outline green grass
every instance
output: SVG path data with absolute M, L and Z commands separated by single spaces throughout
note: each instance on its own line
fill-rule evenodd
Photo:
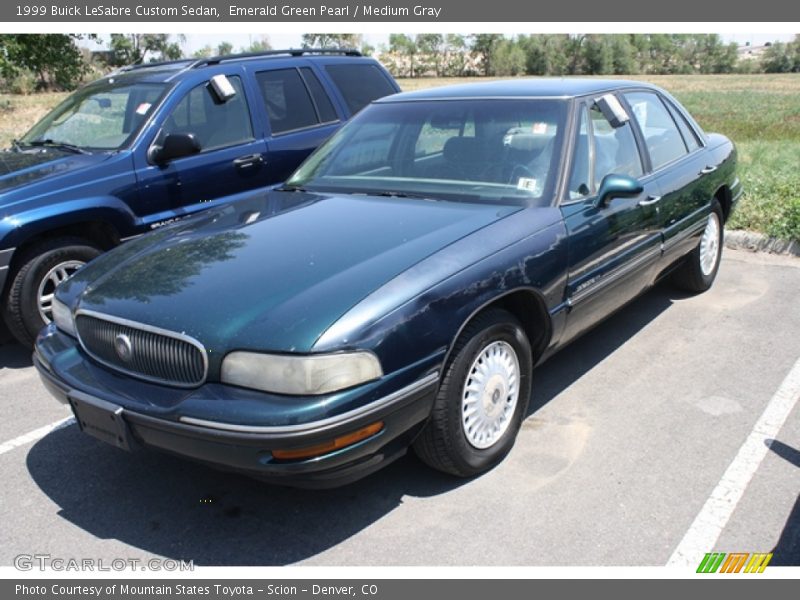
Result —
M 739 175 L 743 183 L 745 194 L 728 227 L 758 231 L 773 236 L 800 241 L 800 74 L 766 75 L 744 75 L 637 76 L 629 78 L 649 81 L 665 88 L 683 103 L 706 131 L 723 133 L 735 141 L 739 152 Z M 20 136 L 66 94 L 49 93 L 26 96 L 0 95 L 0 147 L 8 147 L 12 138 Z M 399 80 L 401 87 L 406 90 L 456 83 L 481 81 L 481 79 L 444 79 L 424 78 Z

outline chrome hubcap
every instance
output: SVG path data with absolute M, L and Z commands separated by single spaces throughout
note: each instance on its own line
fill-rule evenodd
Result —
M 39 314 L 45 323 L 49 323 L 52 319 L 52 306 L 56 287 L 85 265 L 85 262 L 75 260 L 71 260 L 58 264 L 49 270 L 40 282 L 37 293 Z
M 483 349 L 472 364 L 463 389 L 462 400 L 462 428 L 469 444 L 478 449 L 487 449 L 498 441 L 509 427 L 517 404 L 519 393 L 519 363 L 516 353 L 511 345 L 501 340 L 490 344 Z
M 716 265 L 718 258 L 720 239 L 719 241 L 720 228 L 719 219 L 716 212 L 712 212 L 709 216 L 700 244 L 700 265 L 702 273 L 706 276 L 710 275 L 713 271 Z

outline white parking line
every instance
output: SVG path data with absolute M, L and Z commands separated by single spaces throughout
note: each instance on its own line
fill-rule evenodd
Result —
M 730 465 L 668 561 L 667 566 L 696 568 L 707 552 L 711 552 L 748 485 L 768 451 L 770 442 L 776 436 L 800 397 L 800 360 L 799 358 L 768 404 Z
M 18 447 L 35 441 L 44 437 L 50 433 L 57 430 L 71 425 L 75 423 L 75 418 L 70 416 L 50 424 L 34 430 L 8 441 L 0 444 L 0 455 L 10 451 Z

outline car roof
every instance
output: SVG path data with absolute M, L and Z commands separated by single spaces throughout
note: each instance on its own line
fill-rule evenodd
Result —
M 534 97 L 557 98 L 568 98 L 623 89 L 643 87 L 658 90 L 657 86 L 637 81 L 594 78 L 568 78 L 534 77 L 444 86 L 400 93 L 375 102 L 383 102 L 479 98 Z
M 157 83 L 168 82 L 181 72 L 224 64 L 275 59 L 284 59 L 299 58 L 315 60 L 321 60 L 346 57 L 350 59 L 357 58 L 369 61 L 375 60 L 368 57 L 364 57 L 359 51 L 351 49 L 327 48 L 300 48 L 296 49 L 277 50 L 216 56 L 196 59 L 183 59 L 172 61 L 145 63 L 125 66 L 107 75 L 104 80 L 112 78 L 118 81 Z

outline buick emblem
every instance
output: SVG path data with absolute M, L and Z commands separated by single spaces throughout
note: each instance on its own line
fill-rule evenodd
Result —
M 127 362 L 131 360 L 133 352 L 131 342 L 129 338 L 126 334 L 120 333 L 114 338 L 114 348 L 118 356 L 123 362 Z

